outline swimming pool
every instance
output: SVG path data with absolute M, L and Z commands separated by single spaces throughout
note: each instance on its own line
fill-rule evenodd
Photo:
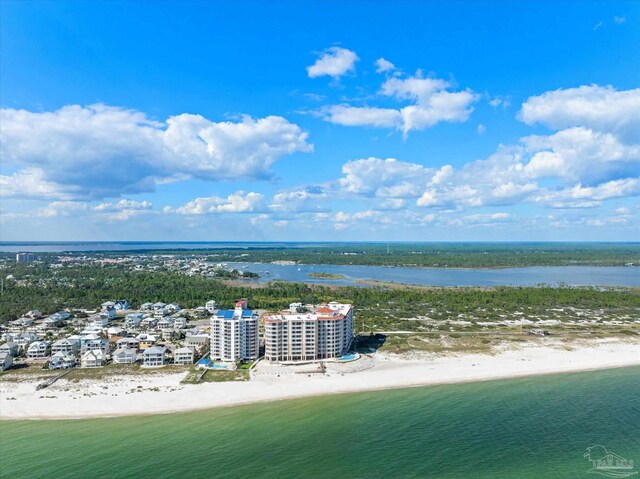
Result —
M 210 364 L 206 367 L 208 367 L 208 369 L 216 369 L 220 370 L 220 369 L 224 370 L 228 370 L 229 368 L 227 365 L 223 364 Z
M 343 362 L 347 362 L 356 360 L 360 358 L 360 354 L 358 353 L 350 353 L 348 354 L 343 356 L 339 358 L 337 358 L 337 361 Z

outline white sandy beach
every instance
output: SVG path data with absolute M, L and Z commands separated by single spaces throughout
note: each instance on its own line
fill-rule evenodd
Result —
M 410 359 L 381 354 L 348 365 L 329 365 L 326 374 L 302 374 L 284 371 L 279 376 L 272 367 L 258 367 L 250 382 L 214 382 L 191 385 L 179 384 L 186 373 L 124 375 L 101 381 L 72 382 L 62 379 L 46 389 L 35 391 L 36 381 L 0 380 L 0 419 L 37 419 L 105 417 L 176 412 L 302 397 L 384 389 L 464 382 L 640 365 L 640 342 L 612 342 L 602 341 L 596 344 L 575 345 L 569 350 L 559 347 L 529 347 L 517 350 L 506 350 L 495 355 L 472 354 L 456 356 Z M 346 372 L 358 368 L 363 370 L 356 372 Z

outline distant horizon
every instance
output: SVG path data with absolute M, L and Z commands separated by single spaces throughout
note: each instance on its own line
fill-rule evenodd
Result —
M 591 247 L 595 250 L 600 250 L 604 247 L 618 248 L 623 247 L 640 248 L 640 242 L 628 241 L 0 241 L 0 253 L 5 254 L 26 253 L 43 254 L 66 253 L 88 253 L 154 251 L 222 250 L 227 249 L 247 250 L 270 249 L 304 249 L 309 247 L 326 248 L 336 247 L 379 246 L 383 248 L 389 246 L 394 247 L 405 247 L 413 245 L 420 247 L 429 246 L 443 249 L 475 245 L 480 247 L 484 245 L 488 248 L 500 246 L 525 247 L 547 246 L 551 247 L 574 246 L 583 250 Z
M 600 241 L 596 240 L 590 241 L 577 240 L 565 241 L 543 240 L 545 241 L 527 240 L 504 241 L 498 240 L 479 240 L 475 241 L 469 240 L 431 240 L 427 241 L 411 240 L 392 240 L 388 241 L 380 240 L 317 241 L 296 241 L 278 240 L 266 241 L 202 240 L 69 240 L 49 241 L 27 240 L 11 240 L 9 241 L 0 241 L 0 245 L 35 244 L 107 244 L 115 243 L 124 244 L 224 244 L 228 243 L 233 244 L 441 244 L 453 243 L 482 244 L 486 243 L 493 244 L 573 244 L 577 243 L 582 244 L 640 244 L 640 241 Z

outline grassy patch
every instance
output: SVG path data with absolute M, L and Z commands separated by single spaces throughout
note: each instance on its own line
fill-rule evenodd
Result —
M 244 369 L 232 370 L 207 370 L 207 371 L 200 381 L 199 379 L 202 374 L 202 370 L 191 369 L 187 375 L 181 382 L 185 384 L 197 384 L 209 382 L 247 381 L 250 379 L 249 371 Z
M 317 279 L 335 280 L 344 279 L 345 277 L 344 275 L 340 274 L 333 273 L 317 272 L 313 272 L 308 274 L 309 277 Z

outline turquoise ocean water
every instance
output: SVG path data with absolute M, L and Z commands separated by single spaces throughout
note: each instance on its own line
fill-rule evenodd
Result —
M 584 456 L 587 447 L 598 443 L 640 465 L 640 367 L 601 371 L 310 398 L 186 413 L 127 418 L 51 421 L 0 421 L 0 478 L 419 478 L 563 478 L 604 477 L 586 473 L 592 466 Z

